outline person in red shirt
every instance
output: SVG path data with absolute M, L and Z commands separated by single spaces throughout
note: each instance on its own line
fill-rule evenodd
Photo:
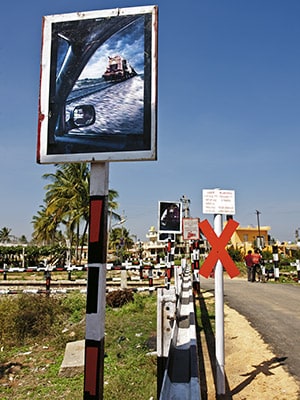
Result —
M 258 279 L 260 282 L 261 278 L 261 267 L 262 257 L 258 249 L 257 248 L 252 256 L 253 267 L 252 268 L 253 272 L 252 277 L 252 282 L 255 282 L 256 280 L 256 272 L 258 275 Z
M 247 267 L 247 278 L 249 282 L 252 281 L 252 270 L 253 266 L 252 255 L 252 250 L 249 250 L 246 256 L 244 257 L 245 263 Z

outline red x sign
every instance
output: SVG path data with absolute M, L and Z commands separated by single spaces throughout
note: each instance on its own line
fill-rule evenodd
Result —
M 215 266 L 219 259 L 231 278 L 235 277 L 239 274 L 239 270 L 229 255 L 225 248 L 233 233 L 239 224 L 239 223 L 231 219 L 230 219 L 219 237 L 217 236 L 207 220 L 202 221 L 199 225 L 201 230 L 211 245 L 212 249 L 202 265 L 199 273 L 207 279 Z

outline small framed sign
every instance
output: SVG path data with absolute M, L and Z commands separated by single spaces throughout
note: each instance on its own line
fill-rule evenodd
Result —
M 158 229 L 159 233 L 169 233 L 180 234 L 182 231 L 182 203 L 180 202 L 164 201 L 160 201 L 158 209 Z
M 211 189 L 213 190 L 207 189 L 203 189 L 203 214 L 216 214 L 235 215 L 235 191 L 231 190 Z
M 186 240 L 199 240 L 200 236 L 199 229 L 199 219 L 197 218 L 183 218 L 182 222 L 183 230 L 183 239 Z

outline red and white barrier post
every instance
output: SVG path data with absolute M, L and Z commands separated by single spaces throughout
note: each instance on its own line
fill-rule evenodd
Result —
M 274 272 L 274 277 L 275 281 L 278 281 L 279 279 L 279 261 L 278 246 L 274 245 L 272 247 L 273 258 Z
M 166 269 L 167 278 L 166 285 L 167 289 L 169 289 L 172 275 L 172 265 L 174 268 L 174 246 L 172 246 L 172 242 L 170 238 L 169 237 L 167 244 L 167 271 Z
M 196 295 L 199 293 L 200 289 L 199 269 L 199 258 L 200 253 L 199 246 L 199 240 L 197 240 L 193 242 L 192 247 L 191 257 L 192 265 L 193 281 L 193 285 L 194 295 Z
M 87 301 L 86 308 L 86 326 L 85 349 L 84 391 L 84 399 L 89 400 L 93 399 L 98 400 L 103 399 L 104 375 L 104 339 L 105 317 L 106 293 L 106 267 L 107 245 L 107 226 L 108 204 L 108 163 L 91 163 L 90 191 L 90 213 L 89 236 L 88 259 Z
M 297 274 L 297 278 L 299 284 L 300 282 L 300 261 L 298 258 L 296 261 Z

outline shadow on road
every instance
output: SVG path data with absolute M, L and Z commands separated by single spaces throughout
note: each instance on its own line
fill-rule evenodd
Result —
M 205 361 L 204 354 L 204 344 L 201 339 L 200 333 L 202 329 L 203 330 L 208 351 L 209 359 L 213 376 L 215 391 L 216 392 L 217 383 L 216 380 L 216 362 L 215 341 L 215 337 L 212 326 L 211 320 L 215 318 L 210 316 L 206 305 L 205 300 L 200 290 L 197 290 L 197 293 L 195 293 L 195 300 L 198 299 L 199 303 L 200 311 L 200 321 L 195 309 L 197 335 L 199 363 L 200 375 L 201 397 L 202 400 L 208 400 L 208 391 Z M 232 398 L 231 392 L 229 386 L 228 381 L 225 374 L 225 395 L 216 395 L 216 399 L 221 400 L 231 400 Z M 208 290 L 205 292 L 215 292 L 212 290 Z M 195 307 L 197 306 L 196 301 L 195 302 Z
M 255 379 L 255 377 L 261 373 L 265 374 L 266 376 L 273 375 L 272 371 L 270 370 L 277 368 L 282 365 L 284 365 L 284 361 L 288 358 L 287 357 L 277 358 L 278 357 L 273 357 L 272 359 L 263 362 L 258 365 L 253 365 L 253 371 L 249 371 L 251 372 L 245 374 L 241 374 L 241 376 L 243 376 L 247 377 L 244 381 L 239 384 L 236 388 L 232 389 L 231 394 L 234 395 L 239 393 Z
M 217 388 L 216 373 L 216 361 L 215 338 L 212 323 L 215 317 L 210 315 L 203 295 L 206 293 L 210 293 L 214 294 L 214 289 L 198 291 L 194 292 L 195 298 L 195 308 L 196 322 L 199 364 L 200 374 L 201 396 L 201 400 L 208 400 L 208 393 L 213 389 L 208 387 L 208 381 L 207 376 L 208 370 L 207 366 L 208 358 L 213 376 L 214 387 L 215 393 Z M 216 400 L 232 400 L 232 396 L 241 392 L 261 373 L 267 376 L 273 375 L 272 369 L 275 369 L 284 364 L 287 357 L 274 357 L 269 360 L 264 361 L 257 365 L 253 365 L 253 370 L 244 374 L 239 375 L 245 377 L 244 381 L 231 390 L 225 373 L 225 395 L 216 395 Z M 204 341 L 205 339 L 208 356 L 205 363 L 205 345 Z M 196 307 L 199 305 L 200 311 L 200 315 L 196 311 Z

